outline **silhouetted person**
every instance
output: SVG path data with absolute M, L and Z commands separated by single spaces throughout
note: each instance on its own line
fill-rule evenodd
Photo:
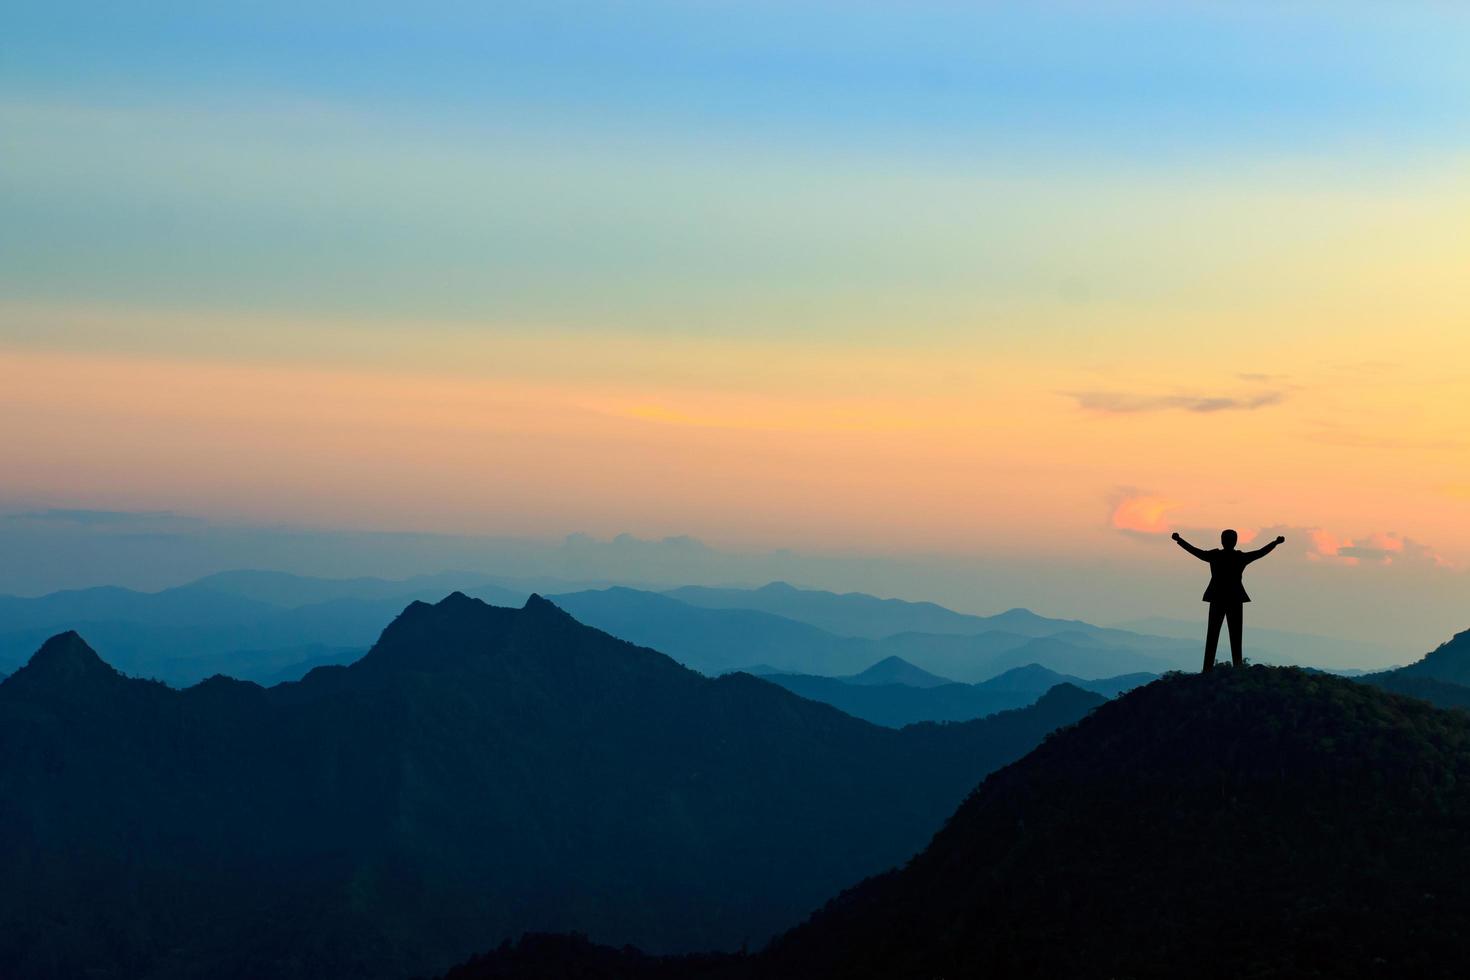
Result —
M 1224 530 L 1221 534 L 1222 548 L 1206 551 L 1189 544 L 1176 531 L 1171 538 L 1192 555 L 1211 564 L 1211 580 L 1202 598 L 1210 604 L 1203 669 L 1207 673 L 1214 665 L 1222 621 L 1228 623 L 1233 665 L 1239 668 L 1243 664 L 1242 646 L 1243 604 L 1251 601 L 1243 587 L 1242 576 L 1246 565 L 1268 554 L 1286 539 L 1282 535 L 1258 550 L 1247 552 L 1236 551 L 1238 536 L 1235 530 Z

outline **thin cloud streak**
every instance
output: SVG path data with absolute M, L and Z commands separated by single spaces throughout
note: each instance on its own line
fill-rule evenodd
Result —
M 1066 393 L 1082 410 L 1103 414 L 1134 414 L 1167 411 L 1182 411 L 1205 414 L 1227 411 L 1248 411 L 1274 406 L 1281 403 L 1285 397 L 1285 391 L 1275 390 L 1245 397 L 1233 396 L 1184 394 L 1161 396 L 1138 395 L 1124 392 L 1092 391 Z

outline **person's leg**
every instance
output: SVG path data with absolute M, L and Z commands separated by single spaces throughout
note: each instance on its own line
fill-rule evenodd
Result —
M 1210 671 L 1214 665 L 1222 621 L 1224 617 L 1224 605 L 1212 601 L 1209 606 L 1207 633 L 1203 669 L 1202 673 Z
M 1228 625 L 1233 667 L 1243 667 L 1242 639 L 1243 619 L 1243 604 L 1235 604 L 1226 611 L 1226 618 Z

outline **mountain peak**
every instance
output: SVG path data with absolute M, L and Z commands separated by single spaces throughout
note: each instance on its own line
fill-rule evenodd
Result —
M 28 663 L 14 675 L 14 680 L 19 681 L 23 678 L 33 681 L 43 680 L 48 683 L 76 686 L 105 682 L 122 677 L 116 670 L 104 662 L 76 631 L 67 631 L 51 637 L 33 654 Z
M 891 655 L 879 661 L 861 672 L 844 679 L 851 683 L 867 685 L 898 684 L 921 688 L 932 688 L 955 682 L 927 671 L 896 655 Z
M 469 670 L 501 657 L 512 648 L 524 651 L 526 639 L 533 637 L 552 654 L 559 655 L 571 646 L 603 634 L 581 623 L 556 604 L 538 594 L 532 594 L 520 609 L 494 605 L 456 590 L 435 603 L 413 602 L 387 627 L 359 664 L 369 671 L 407 669 L 415 671 Z
M 554 616 L 558 618 L 573 621 L 573 617 L 559 606 L 537 593 L 532 593 L 527 599 L 522 608 L 523 612 L 530 613 L 540 616 Z
M 1048 689 L 1035 703 L 1036 707 L 1052 710 L 1062 710 L 1075 707 L 1085 711 L 1097 702 L 1098 695 L 1094 692 L 1086 690 L 1070 682 L 1059 682 Z

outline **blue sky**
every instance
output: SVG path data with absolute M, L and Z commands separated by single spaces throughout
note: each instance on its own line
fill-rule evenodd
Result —
M 803 3 L 443 4 L 99 4 L 11 3 L 0 79 L 14 98 L 23 95 L 188 102 L 318 99 L 425 120 L 503 113 L 587 123 L 611 113 L 627 124 L 731 128 L 747 135 L 846 140 L 899 132 L 945 145 L 982 145 L 987 133 L 1028 131 L 1038 139 L 1140 150 L 1209 141 L 1310 151 L 1315 141 L 1393 137 L 1414 142 L 1464 144 L 1470 77 L 1463 55 L 1466 9 L 1452 4 L 951 4 Z
M 1470 550 L 1465 269 L 1470 265 L 1470 6 L 1446 3 L 415 3 L 39 3 L 9 2 L 0 43 L 0 409 L 29 423 L 0 433 L 0 509 L 169 512 L 230 525 L 470 535 L 697 537 L 719 548 L 970 558 L 1041 553 L 1059 572 L 1032 604 L 1059 611 L 1109 599 L 1085 594 L 1088 562 L 1133 563 L 1149 583 L 1168 581 L 1167 527 L 1293 528 L 1297 583 L 1358 573 L 1362 547 L 1402 549 L 1375 570 L 1404 609 L 1412 594 L 1436 596 L 1429 635 L 1457 626 Z M 1321 630 L 1341 615 L 1369 618 L 1340 591 L 1323 592 L 1310 622 L 1276 621 Z M 1138 613 L 1176 603 L 1149 585 Z

